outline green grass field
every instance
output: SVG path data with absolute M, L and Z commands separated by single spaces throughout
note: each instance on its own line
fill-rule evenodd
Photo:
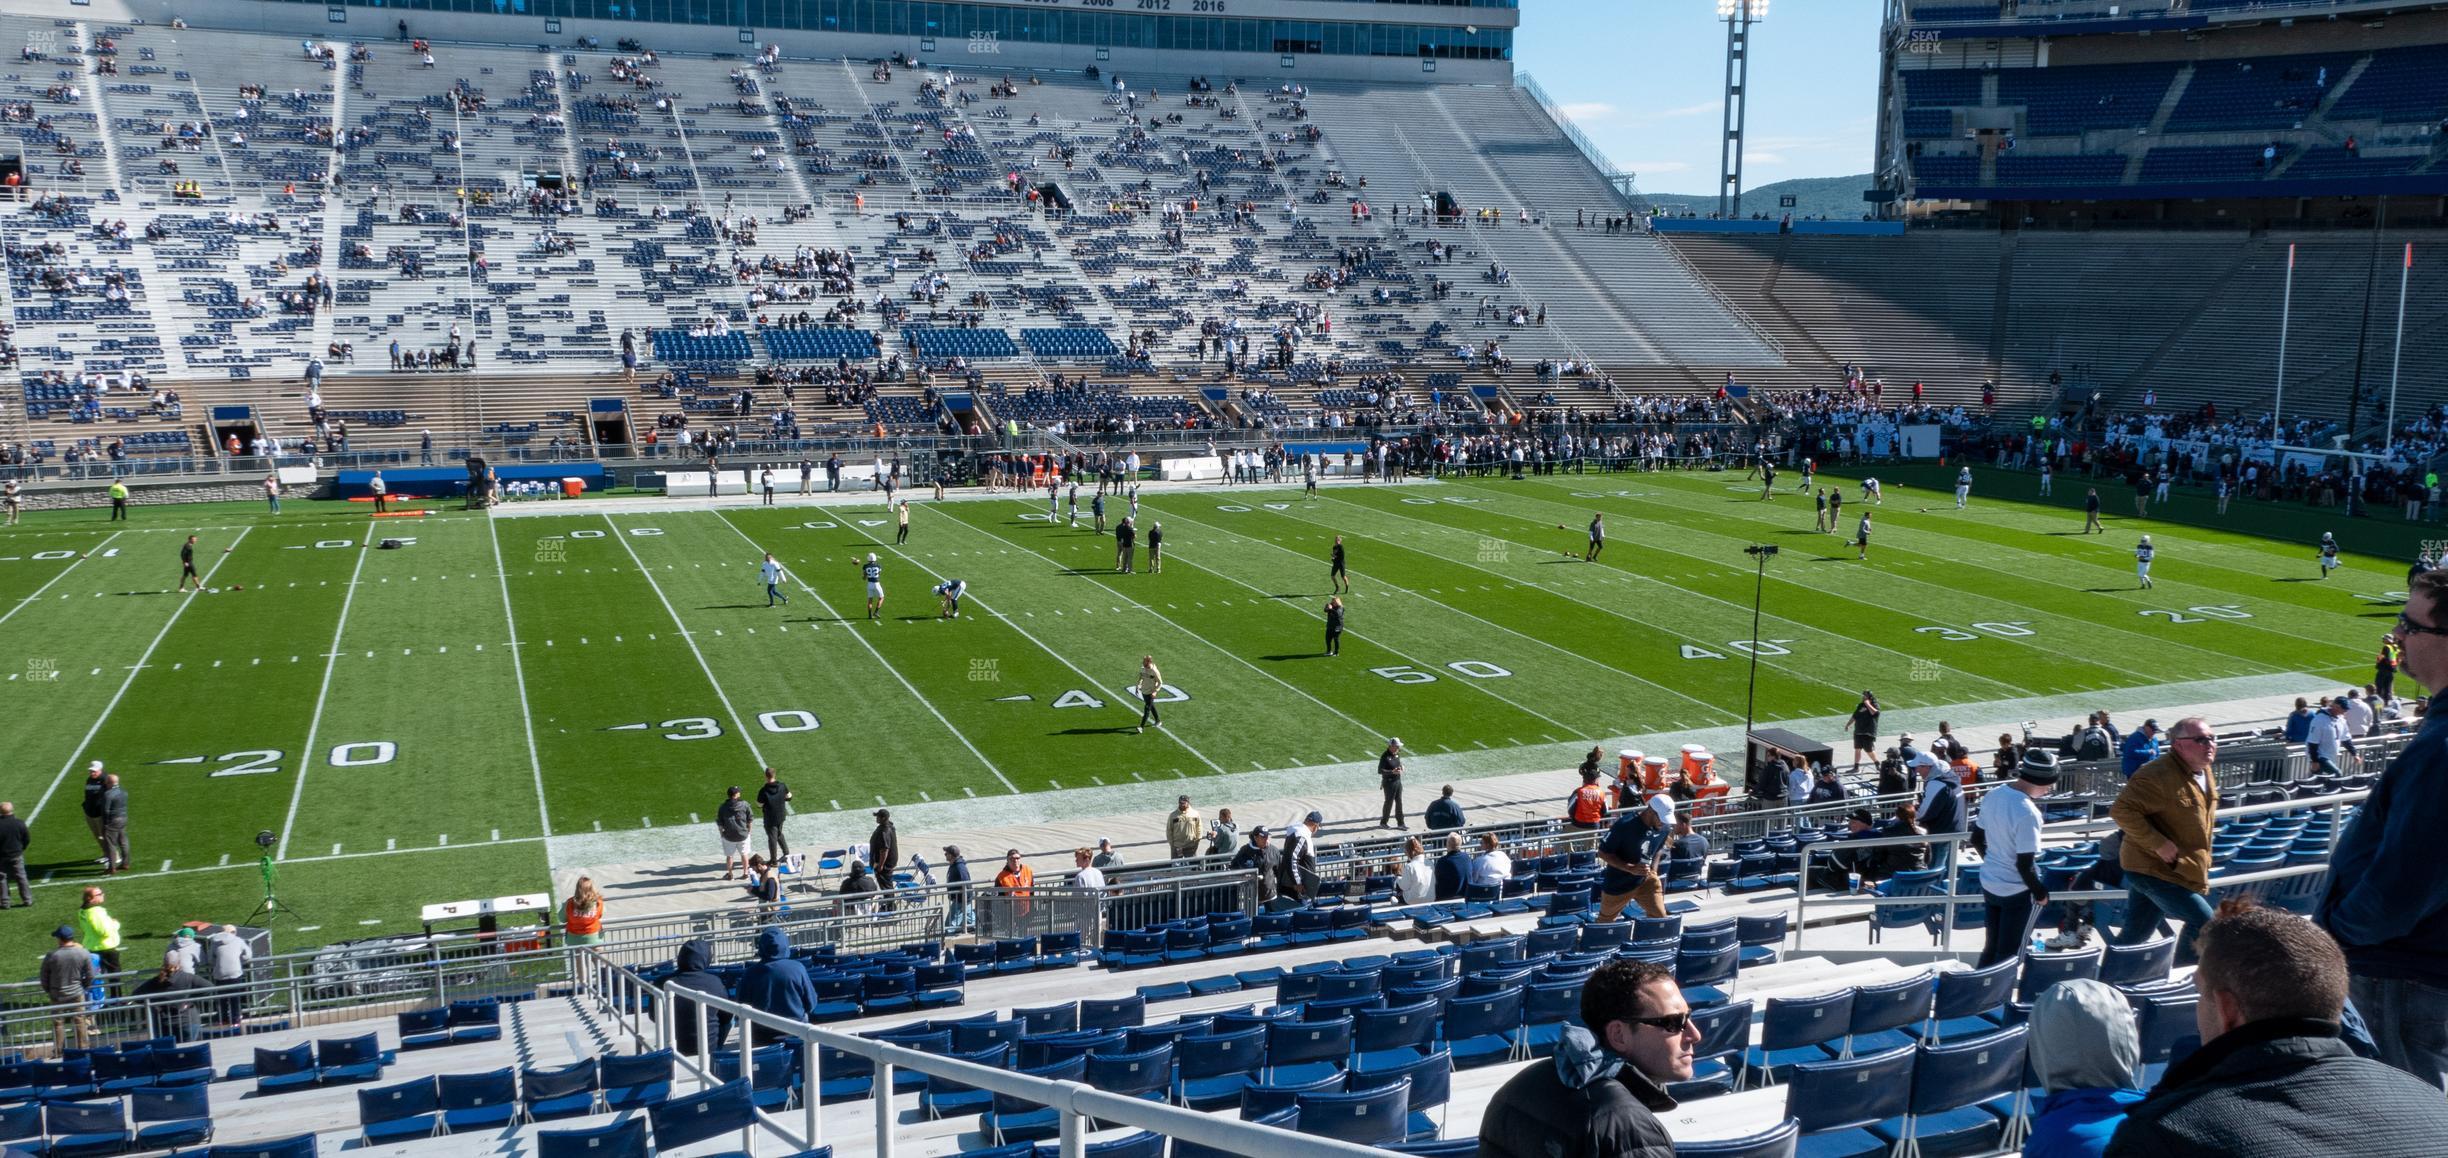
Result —
M 360 508 L 296 503 L 279 519 L 250 506 L 139 509 L 133 524 L 108 525 L 99 512 L 40 513 L 0 535 L 0 791 L 34 822 L 38 912 L 0 927 L 26 965 L 98 870 L 77 806 L 85 761 L 102 758 L 131 789 L 136 873 L 111 881 L 114 912 L 145 937 L 180 920 L 240 918 L 258 901 L 255 832 L 277 832 L 282 895 L 305 915 L 281 924 L 282 947 L 412 929 L 421 903 L 547 888 L 549 836 L 685 831 L 696 849 L 723 787 L 782 767 L 804 812 L 862 815 L 872 807 L 1371 760 L 1389 734 L 1467 774 L 1562 765 L 1591 741 L 1740 722 L 1746 695 L 1754 574 L 1745 544 L 1779 543 L 1766 583 L 1756 693 L 1762 722 L 1842 714 L 1869 687 L 1892 709 L 1970 704 L 2298 671 L 2360 682 L 2423 527 L 2242 505 L 2222 525 L 2199 497 L 2086 538 L 2077 513 L 2030 498 L 2031 478 L 1987 474 L 1968 512 L 1931 488 L 1952 472 L 1891 471 L 1869 562 L 1811 527 L 1810 503 L 1789 490 L 1767 503 L 1737 474 L 1586 475 L 1409 486 L 1147 492 L 1140 521 L 1166 527 L 1164 574 L 1115 575 L 1111 539 L 1045 521 L 1043 495 L 917 505 L 910 544 L 896 550 L 883 507 L 767 509 L 734 499 L 719 511 L 368 520 Z M 1354 592 L 1342 656 L 1321 656 L 1327 546 L 1338 532 L 1349 544 Z M 1174 689 L 1162 728 L 1138 735 L 1130 681 L 1151 652 Z M 867 623 L 855 561 L 872 549 L 885 560 L 886 619 Z M 213 594 L 173 595 L 178 543 L 193 531 Z M 791 603 L 768 610 L 755 565 L 768 549 L 792 569 Z M 2345 570 L 2319 581 L 2310 542 L 2331 525 L 2351 552 Z M 963 619 L 939 621 L 929 587 L 954 575 L 972 584 Z M 2160 544 L 2155 590 L 2136 590 L 2130 549 L 2144 530 Z M 1606 514 L 1611 545 L 1596 565 L 1579 560 L 1590 513 Z M 405 550 L 368 550 L 374 538 L 415 537 Z

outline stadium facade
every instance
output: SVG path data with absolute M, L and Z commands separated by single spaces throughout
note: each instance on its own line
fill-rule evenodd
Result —
M 319 36 L 389 37 L 404 20 L 419 37 L 463 42 L 567 44 L 591 36 L 606 45 L 634 36 L 666 52 L 742 52 L 762 43 L 780 43 L 793 56 L 907 57 L 929 67 L 989 70 L 998 67 L 1120 71 L 1355 80 L 1424 79 L 1464 83 L 1510 83 L 1512 39 L 1520 17 L 1517 0 L 704 0 L 392 0 L 386 3 L 217 0 L 209 5 L 133 0 L 71 10 L 84 19 L 104 18 L 112 8 L 148 20 Z

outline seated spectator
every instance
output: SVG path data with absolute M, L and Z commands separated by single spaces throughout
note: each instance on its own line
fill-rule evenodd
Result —
M 1618 959 L 1600 967 L 1582 988 L 1580 1024 L 1567 1024 L 1552 1058 L 1535 1061 L 1519 1070 L 1489 1100 L 1482 1124 L 1479 1153 L 1496 1158 L 1541 1158 L 1558 1155 L 1594 1158 L 1672 1158 L 1674 1143 L 1657 1115 L 1678 1105 L 1664 1084 L 1691 1079 L 1691 1049 L 1699 1035 L 1669 967 Z
M 2383 1063 L 2357 1056 L 2339 1035 L 2348 979 L 2343 954 L 2328 934 L 2304 919 L 2240 899 L 2229 899 L 2199 933 L 2195 985 L 2200 994 L 2197 1021 L 2205 1040 L 2199 1049 L 2173 1064 L 2145 1101 L 2131 1107 L 2104 1154 L 2112 1158 L 2249 1158 L 2352 1154 L 2362 1158 L 2412 1158 L 2437 1154 L 2441 1138 L 2448 1138 L 2448 1102 L 2439 1090 Z
M 2099 1158 L 2130 1107 L 2142 1101 L 2139 1030 L 2129 1002 L 2115 987 L 2096 980 L 2078 979 L 2056 984 L 2037 997 L 2029 1017 L 2028 1055 L 2030 1068 L 2046 1097 L 2038 1107 L 2023 1152 L 2026 1158 Z
M 693 939 L 680 946 L 675 958 L 676 972 L 667 979 L 666 987 L 674 996 L 673 1014 L 676 1046 L 681 1054 L 693 1056 L 700 1054 L 697 1003 L 678 996 L 681 990 L 700 992 L 728 999 L 731 995 L 721 978 L 708 970 L 713 958 L 711 943 L 702 939 Z M 708 1029 L 707 1048 L 719 1047 L 728 1040 L 731 1016 L 728 1012 L 710 1008 L 703 1013 Z
M 1465 849 L 1460 833 L 1452 833 L 1445 837 L 1442 855 L 1433 862 L 1433 899 L 1439 901 L 1457 900 L 1462 897 L 1465 885 L 1469 882 L 1473 859 Z
M 759 933 L 756 942 L 757 960 L 746 968 L 738 988 L 736 1000 L 760 1011 L 790 1020 L 804 1021 L 817 1001 L 814 987 L 805 964 L 792 958 L 789 937 L 781 928 L 769 926 Z M 771 1030 L 755 1034 L 755 1045 L 774 1038 Z
M 1904 844 L 1878 849 L 1872 869 L 1864 871 L 1865 879 L 1884 880 L 1900 872 L 1919 871 L 1928 868 L 1929 846 L 1925 844 Z M 1878 829 L 1878 836 L 1893 837 L 1926 835 L 1926 830 L 1919 824 L 1917 808 L 1906 801 L 1897 805 L 1893 817 Z

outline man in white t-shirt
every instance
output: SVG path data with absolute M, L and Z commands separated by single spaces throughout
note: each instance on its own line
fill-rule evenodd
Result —
M 1072 885 L 1093 894 L 1100 894 L 1108 887 L 1103 871 L 1092 864 L 1093 854 L 1089 848 L 1082 847 L 1074 850 L 1076 871 Z
M 2363 698 L 2359 689 L 2350 689 L 2344 698 L 2346 707 L 2344 719 L 2348 738 L 2361 738 L 2371 734 L 2375 718 L 2371 704 Z
M 778 601 L 785 604 L 789 603 L 789 596 L 782 588 L 787 573 L 770 552 L 766 553 L 759 568 L 760 578 L 767 590 L 769 609 Z
M 2028 938 L 2036 913 L 2047 904 L 2048 892 L 2036 868 L 2043 818 L 2036 800 L 2048 794 L 2060 777 L 2054 755 L 2044 752 L 2027 753 L 2013 782 L 1992 788 L 1980 801 L 1976 816 L 1985 844 L 1979 878 L 1984 903 L 1985 943 L 1976 968 L 1985 968 L 2017 956 Z
M 1470 876 L 1467 884 L 1474 886 L 1490 886 L 1502 888 L 1511 875 L 1511 860 L 1493 833 L 1481 833 L 1478 854 L 1472 859 Z

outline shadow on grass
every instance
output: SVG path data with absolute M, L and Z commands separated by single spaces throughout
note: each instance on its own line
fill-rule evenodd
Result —
M 1281 662 L 1333 658 L 1322 653 L 1313 653 L 1303 652 L 1268 655 L 1257 657 L 1261 660 L 1271 662 Z
M 1105 735 L 1130 734 L 1137 731 L 1137 724 L 1114 727 L 1085 727 L 1065 729 L 1051 734 L 1058 735 Z

